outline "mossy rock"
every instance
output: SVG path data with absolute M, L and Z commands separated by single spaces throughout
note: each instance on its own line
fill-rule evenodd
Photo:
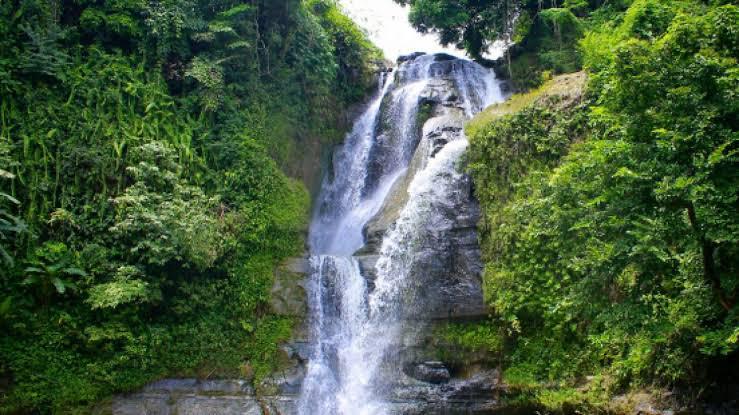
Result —
M 277 315 L 304 319 L 308 312 L 307 295 L 305 285 L 307 277 L 310 271 L 310 265 L 306 257 L 290 258 L 278 267 L 275 272 L 274 283 L 271 292 L 271 307 L 273 312 Z
M 587 76 L 585 72 L 576 72 L 568 74 L 556 76 L 537 89 L 526 93 L 514 95 L 504 102 L 492 105 L 480 113 L 467 123 L 465 129 L 467 135 L 473 137 L 477 135 L 494 121 L 516 113 L 529 106 L 540 103 L 552 104 L 557 108 L 566 108 L 581 100 L 585 92 L 587 81 Z

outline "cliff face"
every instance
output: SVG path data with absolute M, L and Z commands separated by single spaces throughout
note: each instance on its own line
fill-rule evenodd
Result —
M 464 166 L 458 165 L 456 170 L 442 176 L 432 177 L 431 181 L 451 178 L 449 186 L 453 190 L 444 194 L 444 198 L 432 198 L 428 210 L 434 210 L 434 215 L 427 215 L 427 220 L 422 222 L 418 234 L 409 278 L 418 288 L 412 292 L 415 297 L 409 307 L 423 310 L 420 317 L 427 320 L 485 315 L 480 283 L 481 263 L 475 228 L 479 215 L 479 207 L 472 194 L 472 183 L 468 176 L 460 173 Z M 366 244 L 357 254 L 364 276 L 371 281 L 376 278 L 376 263 L 381 251 L 383 240 L 390 229 L 395 226 L 403 210 L 408 204 L 411 192 L 410 187 L 413 181 L 449 142 L 464 140 L 463 126 L 466 120 L 465 109 L 460 99 L 461 93 L 451 74 L 455 60 L 441 60 L 433 70 L 442 75 L 428 84 L 419 95 L 418 104 L 424 111 L 418 117 L 424 117 L 419 128 L 419 138 L 407 170 L 396 180 L 377 215 L 366 224 L 364 231 Z M 381 130 L 381 136 L 389 134 Z

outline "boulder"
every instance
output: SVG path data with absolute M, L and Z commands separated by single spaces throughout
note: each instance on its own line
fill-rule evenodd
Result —
M 399 64 L 410 61 L 414 60 L 419 57 L 427 54 L 424 52 L 414 52 L 414 53 L 403 55 L 397 58 L 397 63 Z
M 452 55 L 444 53 L 438 53 L 434 55 L 434 60 L 437 61 L 450 61 L 457 60 L 458 58 Z
M 443 362 L 432 361 L 434 362 L 426 362 L 418 364 L 408 364 L 404 370 L 405 374 L 420 381 L 435 384 L 439 384 L 448 383 L 451 378 L 450 372 L 444 364 Z

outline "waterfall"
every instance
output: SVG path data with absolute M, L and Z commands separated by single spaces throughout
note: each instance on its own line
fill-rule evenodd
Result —
M 390 78 L 382 77 L 377 94 L 347 136 L 344 144 L 336 149 L 329 172 L 324 179 L 310 231 L 311 275 L 309 300 L 313 349 L 308 364 L 299 404 L 299 413 L 303 415 L 370 415 L 390 413 L 385 390 L 388 386 L 379 374 L 388 361 L 388 353 L 406 329 L 406 321 L 415 313 L 414 304 L 415 281 L 409 276 L 416 261 L 417 247 L 423 246 L 429 226 L 444 230 L 445 217 L 440 212 L 455 208 L 447 205 L 464 174 L 458 171 L 458 163 L 467 146 L 460 124 L 443 125 L 432 135 L 427 125 L 420 125 L 421 104 L 433 105 L 433 116 L 446 121 L 467 118 L 492 103 L 503 99 L 492 71 L 471 62 L 444 55 L 424 55 L 401 64 Z M 355 254 L 365 245 L 365 228 L 374 218 L 389 210 L 389 199 L 399 199 L 398 194 L 406 198 L 395 219 L 382 238 L 373 272 L 375 279 L 370 282 Z
M 367 286 L 360 273 L 357 261 L 353 257 L 320 255 L 311 257 L 312 274 L 315 278 L 311 281 L 311 312 L 314 317 L 314 329 L 317 335 L 314 354 L 311 361 L 303 390 L 303 396 L 300 414 L 332 414 L 339 413 L 336 401 L 331 398 L 341 386 L 340 371 L 346 368 L 345 362 L 331 360 L 337 357 L 341 358 L 342 354 L 338 349 L 359 335 L 367 312 Z
M 315 253 L 350 255 L 363 244 L 361 228 L 371 216 L 375 214 L 382 200 L 382 191 L 373 198 L 362 198 L 367 171 L 367 166 L 383 98 L 393 83 L 384 72 L 380 78 L 378 93 L 365 111 L 355 123 L 344 144 L 335 151 L 332 165 L 333 177 L 328 177 L 324 180 L 310 231 L 309 239 L 311 250 Z

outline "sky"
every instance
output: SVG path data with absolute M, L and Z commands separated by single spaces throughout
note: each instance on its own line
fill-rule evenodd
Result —
M 363 28 L 367 31 L 372 41 L 384 51 L 386 58 L 394 60 L 399 56 L 417 51 L 430 53 L 445 52 L 460 57 L 466 57 L 466 53 L 453 47 L 445 48 L 440 45 L 436 34 L 420 34 L 412 27 L 408 20 L 409 8 L 400 6 L 392 0 L 339 0 L 339 2 L 350 17 Z

